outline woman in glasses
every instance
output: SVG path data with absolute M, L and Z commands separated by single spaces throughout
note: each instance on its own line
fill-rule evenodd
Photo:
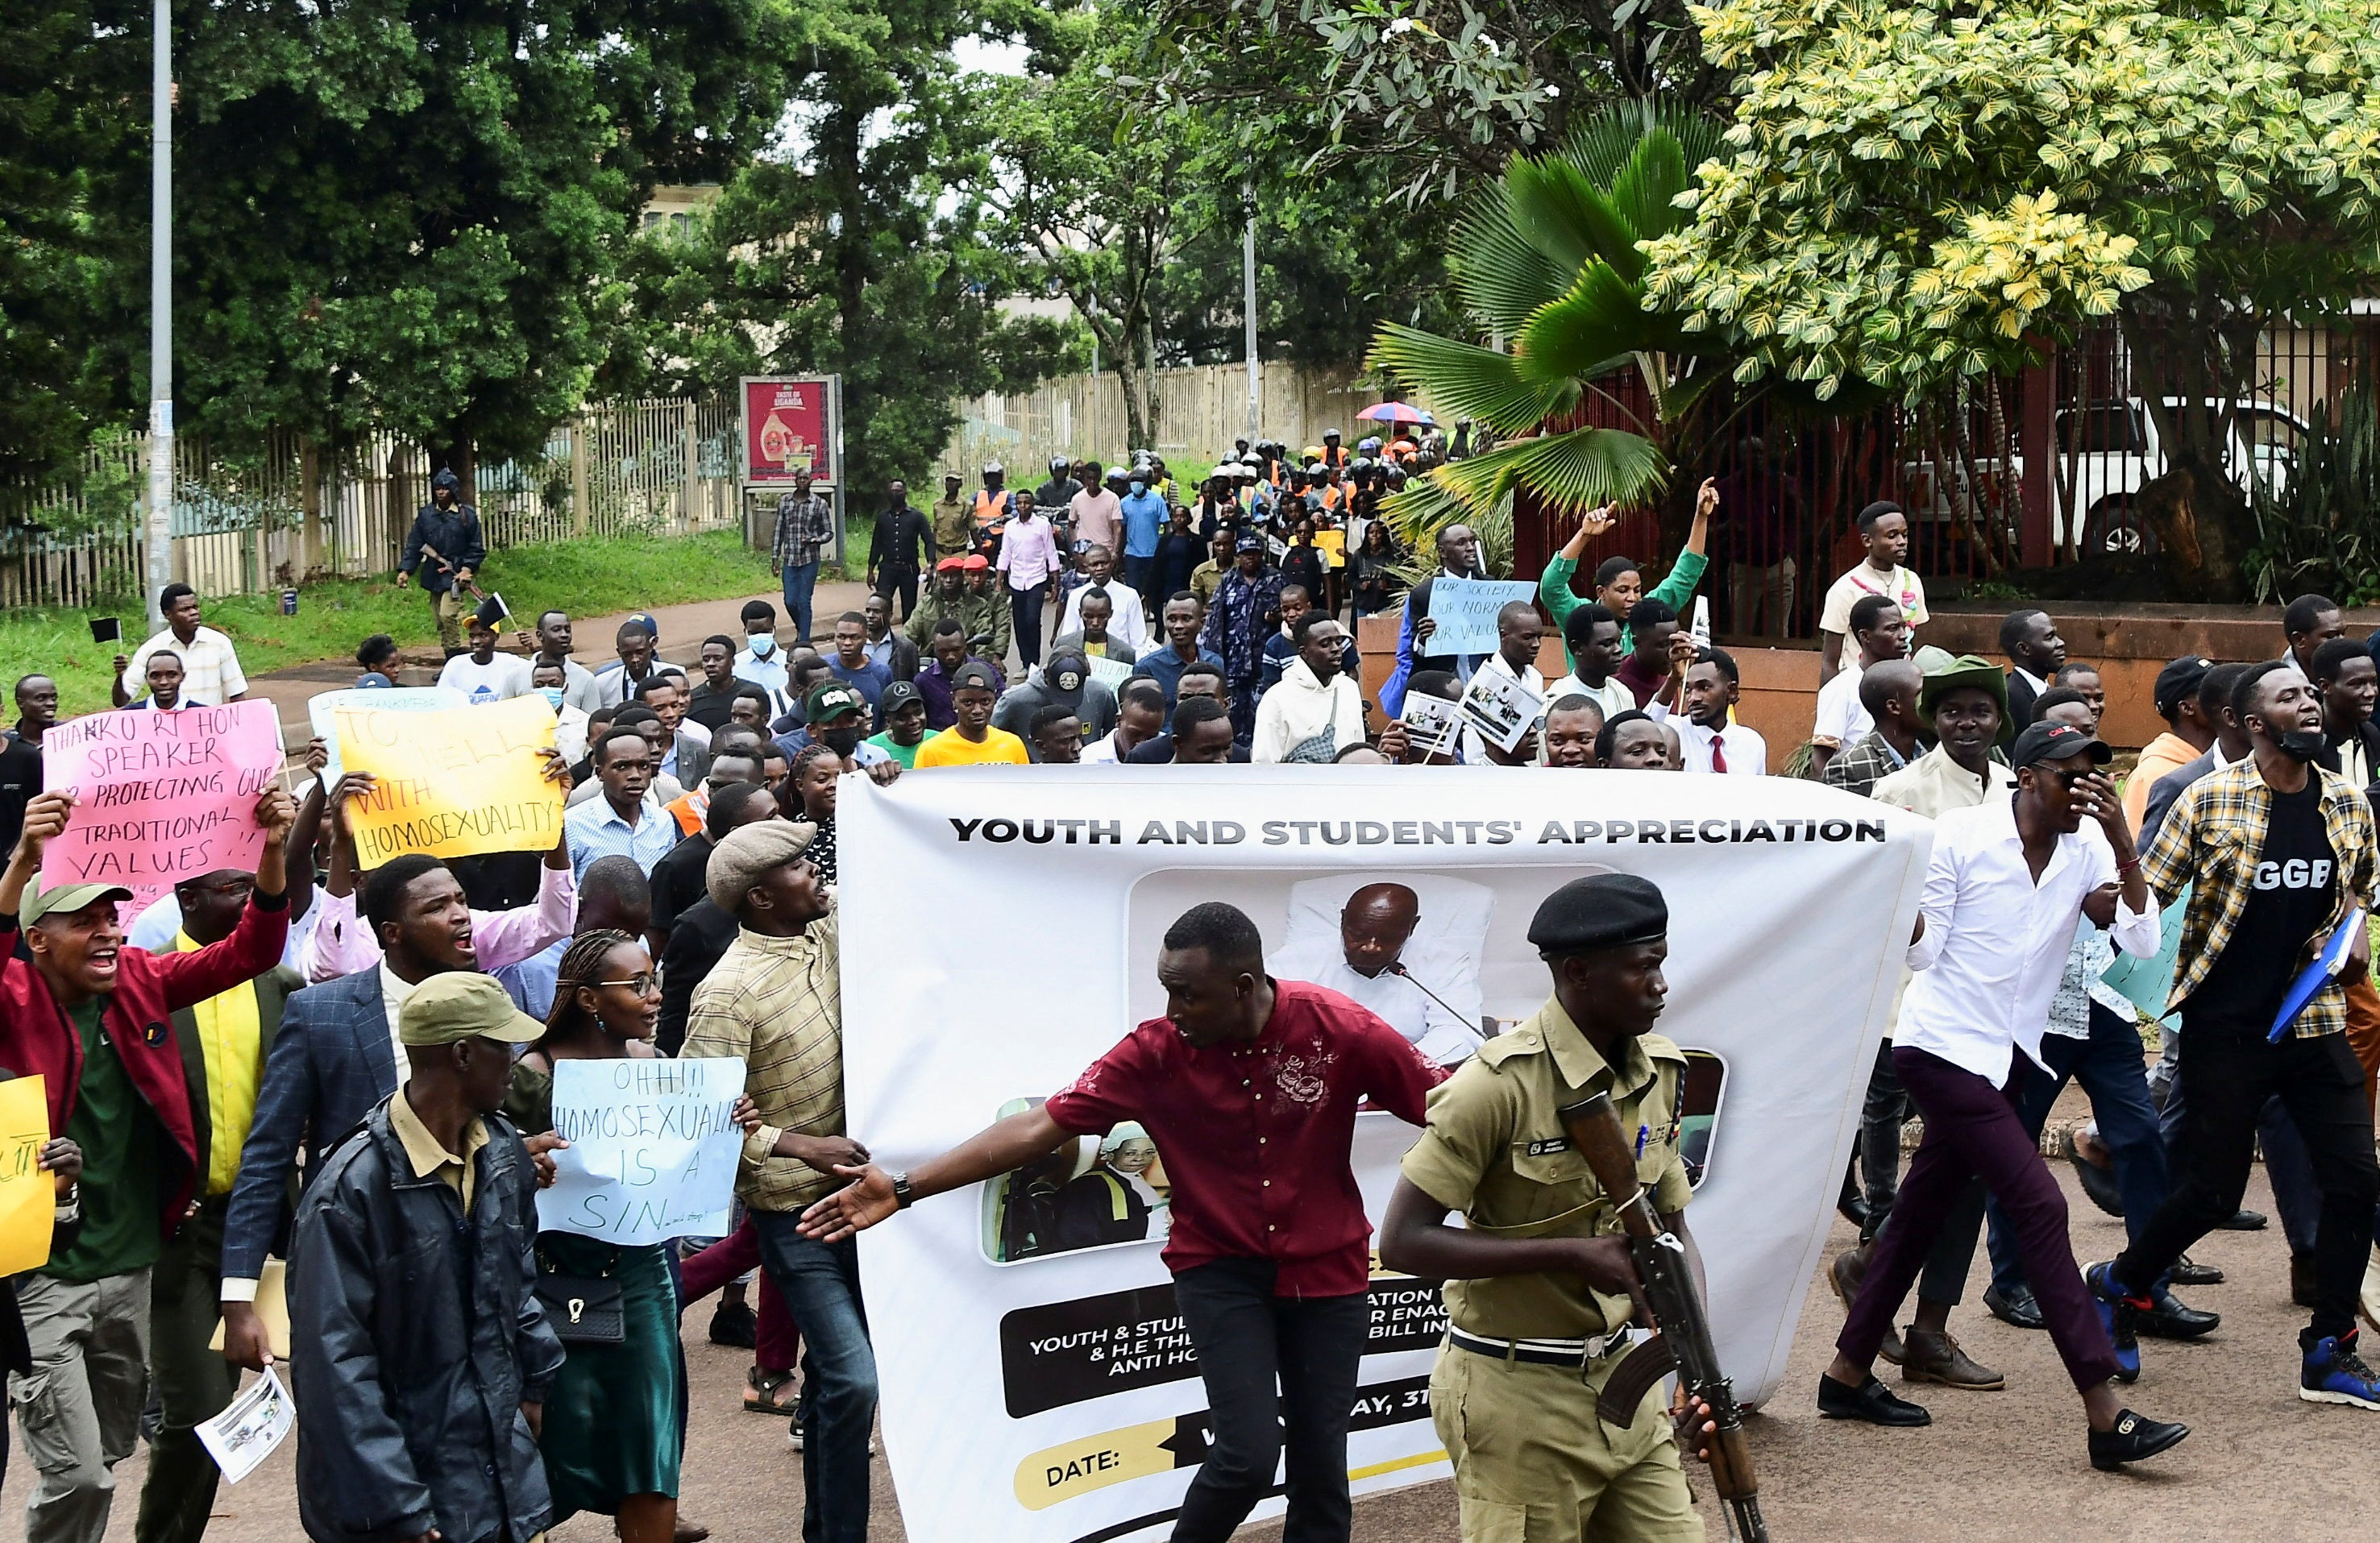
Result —
M 625 1247 L 570 1233 L 541 1230 L 536 1242 L 540 1276 L 617 1284 L 622 1326 L 613 1343 L 607 1330 L 578 1331 L 547 1314 L 563 1338 L 567 1357 L 547 1397 L 540 1444 L 558 1522 L 581 1510 L 613 1515 L 622 1543 L 671 1543 L 675 1531 L 684 1421 L 680 1394 L 684 1374 L 675 1296 L 664 1244 Z M 554 1067 L 567 1059 L 613 1060 L 652 1057 L 662 995 L 649 954 L 625 932 L 604 929 L 577 935 L 564 955 L 544 1036 L 516 1062 L 504 1111 L 526 1138 L 552 1130 Z M 610 1317 L 610 1291 L 599 1287 L 578 1293 Z

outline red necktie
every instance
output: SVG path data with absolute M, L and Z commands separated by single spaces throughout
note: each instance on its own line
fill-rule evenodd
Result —
M 1728 770 L 1723 750 L 1723 738 L 1715 732 L 1711 743 L 1711 768 L 1714 773 L 1725 774 Z

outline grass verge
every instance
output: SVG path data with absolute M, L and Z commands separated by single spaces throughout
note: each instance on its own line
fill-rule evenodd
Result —
M 493 553 L 477 575 L 483 588 L 502 593 L 517 618 L 557 605 L 577 615 L 595 615 L 771 591 L 766 554 L 747 551 L 735 531 L 682 536 L 627 536 L 519 547 Z M 362 637 L 387 632 L 402 645 L 434 645 L 437 636 L 427 601 L 417 588 L 399 589 L 387 578 L 328 581 L 302 585 L 297 616 L 281 616 L 277 596 L 205 597 L 204 621 L 233 638 L 245 669 L 253 675 L 297 664 L 349 657 Z M 128 596 L 114 603 L 79 609 L 19 609 L 0 613 L 0 683 L 37 669 L 58 679 L 65 716 L 107 707 L 110 661 L 146 635 L 141 602 Z M 92 644 L 88 623 L 103 616 L 120 617 L 128 641 L 122 645 Z

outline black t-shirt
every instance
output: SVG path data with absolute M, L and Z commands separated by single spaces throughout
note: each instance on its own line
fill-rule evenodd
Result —
M 2186 1005 L 2187 1014 L 2214 1017 L 2265 1031 L 2299 968 L 2306 945 L 2330 918 L 2337 895 L 2336 860 L 2322 816 L 2320 778 L 2316 774 L 2298 794 L 2273 793 L 2271 816 L 2264 849 L 2257 858 L 2249 895 L 2234 933 Z
M 11 733 L 0 744 L 0 850 L 13 849 L 21 832 L 26 809 L 31 798 L 40 794 L 42 776 L 41 750 Z

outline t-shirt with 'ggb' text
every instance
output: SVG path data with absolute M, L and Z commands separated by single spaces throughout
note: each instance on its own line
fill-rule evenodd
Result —
M 2268 1030 L 2289 982 L 2298 972 L 2307 942 L 2329 918 L 2335 906 L 2338 864 L 2322 815 L 2320 778 L 2313 775 L 2298 793 L 2273 792 L 2268 829 L 2239 922 L 2225 948 L 2185 1005 L 2186 1018 L 2212 1018 L 2263 1032 Z

